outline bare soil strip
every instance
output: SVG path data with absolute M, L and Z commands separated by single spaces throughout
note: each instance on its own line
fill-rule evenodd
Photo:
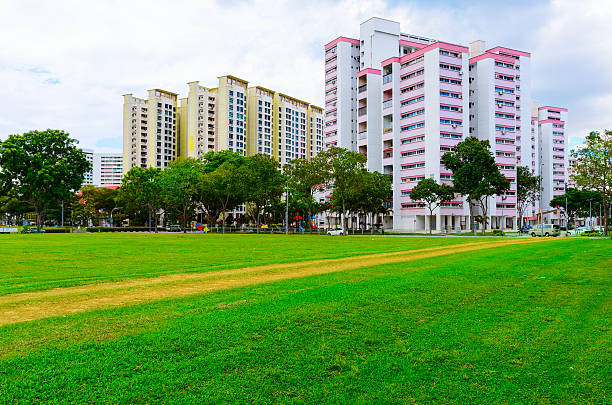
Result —
M 327 259 L 288 263 L 197 273 L 172 274 L 153 278 L 141 278 L 115 282 L 92 284 L 27 293 L 14 294 L 0 297 L 0 326 L 81 312 L 180 297 L 277 281 L 331 273 L 363 267 L 405 262 L 444 255 L 512 245 L 537 243 L 547 239 L 541 238 L 525 240 L 478 242 L 405 251 L 357 256 L 335 259 Z

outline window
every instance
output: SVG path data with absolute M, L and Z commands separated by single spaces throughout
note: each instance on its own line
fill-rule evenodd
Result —
M 460 126 L 462 125 L 462 121 L 458 120 L 452 120 L 441 118 L 440 121 L 441 124 L 453 125 Z
M 424 122 L 420 122 L 422 123 L 418 123 L 401 127 L 401 131 L 407 131 L 419 128 L 423 128 L 425 126 Z
M 461 67 L 460 66 L 445 64 L 444 63 L 440 63 L 440 68 L 443 69 L 455 71 L 460 71 L 461 69 Z
M 457 106 L 445 105 L 440 105 L 440 110 L 446 111 L 461 112 L 462 110 L 462 108 Z
M 417 136 L 415 137 L 402 139 L 401 142 L 402 145 L 408 144 L 410 143 L 424 141 L 425 137 L 423 136 Z
M 440 82 L 443 83 L 447 83 L 452 84 L 459 85 L 463 82 L 460 80 L 443 77 L 440 77 Z
M 408 157 L 412 156 L 421 155 L 425 154 L 425 150 L 423 147 L 422 149 L 418 149 L 414 150 L 406 151 L 401 152 L 401 156 L 404 157 Z
M 424 69 L 421 69 L 414 72 L 401 76 L 401 78 L 400 78 L 402 81 L 407 80 L 411 78 L 413 78 L 417 76 L 425 74 L 424 73 Z
M 401 114 L 401 119 L 403 119 L 413 117 L 415 116 L 424 114 L 424 109 L 419 109 L 421 110 L 417 110 L 410 112 Z
M 441 138 L 458 139 L 462 139 L 462 135 L 461 134 L 457 134 L 451 133 L 441 132 L 440 135 Z
M 408 87 L 406 87 L 400 90 L 400 93 L 403 94 L 414 90 L 419 89 L 424 87 L 424 83 L 422 82 Z
M 461 98 L 461 97 L 460 93 L 449 92 L 445 91 L 440 91 L 440 96 L 446 97 L 457 98 Z
M 418 163 L 413 163 L 401 165 L 401 169 L 404 170 L 418 168 L 426 167 L 424 162 L 420 162 Z
M 424 100 L 424 96 L 419 96 L 414 98 L 401 101 L 401 106 L 404 106 Z
M 499 87 L 496 86 L 495 89 L 496 92 L 500 92 L 508 94 L 514 94 L 515 91 L 512 89 L 510 89 Z
M 459 58 L 461 57 L 459 53 L 454 52 L 440 49 L 439 53 L 441 54 L 439 55 L 449 56 L 457 58 Z

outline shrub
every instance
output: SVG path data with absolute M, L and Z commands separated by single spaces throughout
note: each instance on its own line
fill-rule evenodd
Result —
M 148 232 L 150 227 L 89 227 L 85 229 L 88 232 Z M 162 227 L 158 227 L 158 231 L 166 231 L 166 229 Z M 151 228 L 152 232 L 155 228 Z
M 68 227 L 69 228 L 63 227 L 65 228 L 58 227 L 55 227 L 51 228 L 44 228 L 46 234 L 47 233 L 71 233 L 72 231 L 72 229 Z
M 493 229 L 492 235 L 495 236 L 503 236 L 504 234 L 502 230 L 496 229 L 494 231 Z

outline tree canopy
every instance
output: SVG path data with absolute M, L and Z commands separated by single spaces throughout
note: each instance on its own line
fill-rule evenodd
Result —
M 442 161 L 445 167 L 453 172 L 453 186 L 455 191 L 467 197 L 470 204 L 470 212 L 472 218 L 472 202 L 475 202 L 482 212 L 483 235 L 486 229 L 488 206 L 487 201 L 488 197 L 499 195 L 510 188 L 510 182 L 500 171 L 490 150 L 490 146 L 488 140 L 480 140 L 475 137 L 471 136 L 456 145 L 453 152 L 446 152 L 442 157 Z
M 78 141 L 69 137 L 69 134 L 61 130 L 48 129 L 43 131 L 32 131 L 22 134 L 13 134 L 8 136 L 6 140 L 0 142 L 0 184 L 18 201 L 26 202 L 32 206 L 36 213 L 38 228 L 44 223 L 47 207 L 53 202 L 68 201 L 73 193 L 81 188 L 85 173 L 93 169 L 82 150 L 77 147 Z

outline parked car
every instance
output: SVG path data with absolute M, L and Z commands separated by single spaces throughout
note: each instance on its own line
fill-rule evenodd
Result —
M 179 225 L 171 225 L 167 227 L 166 230 L 170 232 L 180 232 L 182 231 L 182 227 Z
M 552 224 L 541 224 L 537 225 L 534 225 L 530 231 L 531 237 L 542 236 L 546 237 L 551 236 L 559 236 L 560 234 L 559 226 Z
M 341 228 L 337 229 L 332 229 L 327 231 L 327 235 L 334 236 L 340 235 L 344 235 L 343 229 Z
M 577 236 L 581 234 L 581 233 L 589 230 L 591 228 L 585 227 L 580 227 L 572 229 L 571 229 L 567 231 L 567 236 Z
M 526 225 L 521 228 L 521 232 L 525 233 L 529 233 L 527 232 L 532 229 L 532 227 L 528 225 Z

